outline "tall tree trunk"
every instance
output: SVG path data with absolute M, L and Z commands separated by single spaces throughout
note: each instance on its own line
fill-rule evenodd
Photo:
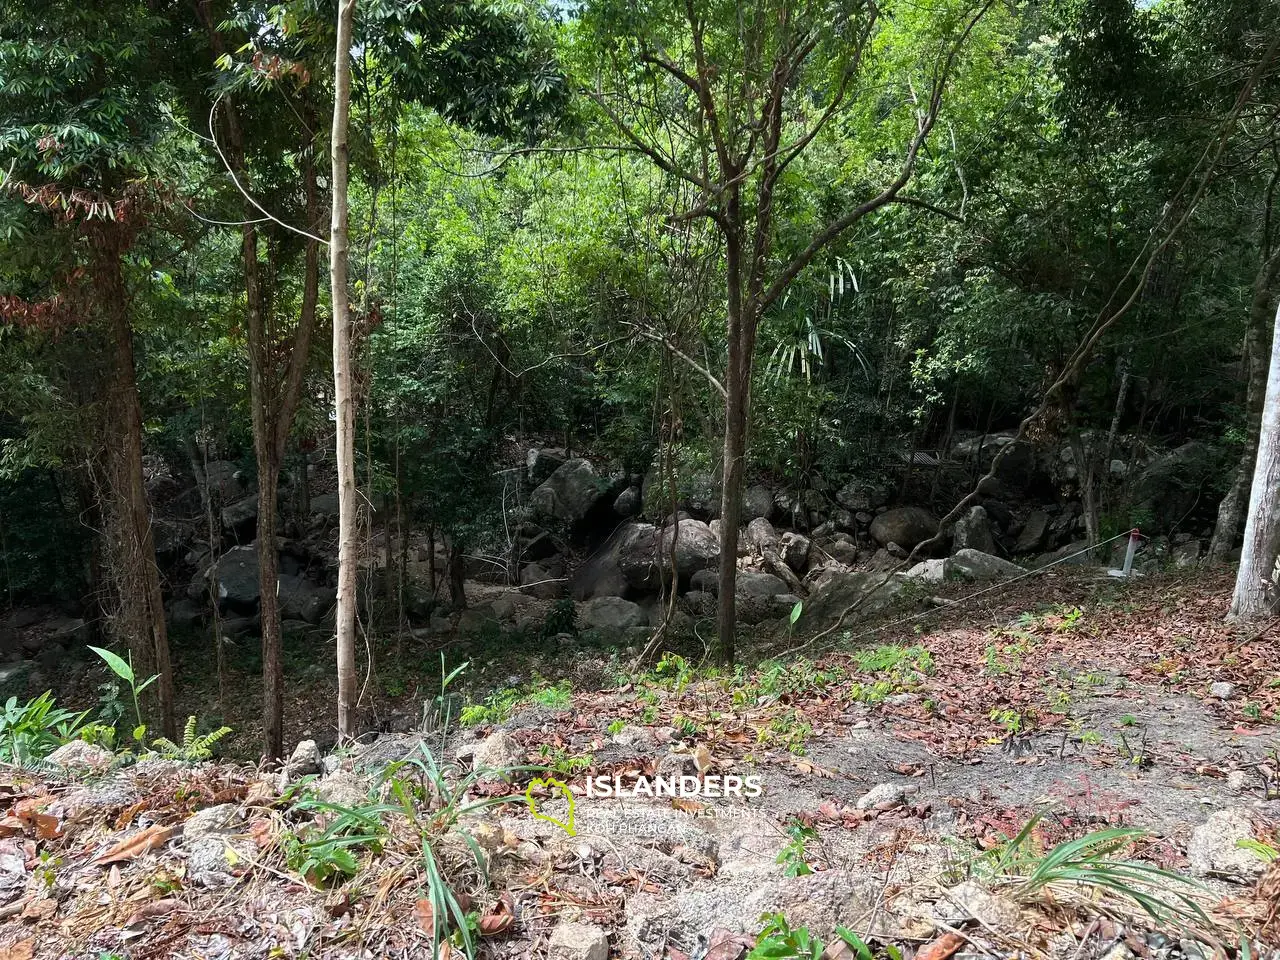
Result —
M 1229 615 L 1230 619 L 1253 619 L 1270 615 L 1274 606 L 1275 568 L 1280 549 L 1280 348 L 1280 306 L 1276 312 L 1266 391 L 1241 559 Z
M 355 664 L 356 567 L 357 558 L 356 513 L 358 508 L 354 456 L 354 413 L 351 346 L 351 322 L 348 283 L 348 149 L 347 138 L 351 89 L 350 53 L 356 0 L 339 0 L 335 62 L 335 82 L 331 148 L 332 210 L 330 248 L 333 344 L 334 395 L 336 411 L 336 460 L 338 476 L 339 519 L 339 560 L 336 629 L 338 688 L 338 741 L 348 741 L 355 735 L 357 678 Z
M 1280 251 L 1264 261 L 1254 284 L 1244 345 L 1247 382 L 1245 402 L 1246 436 L 1231 484 L 1220 503 L 1217 518 L 1208 551 L 1208 560 L 1212 563 L 1226 563 L 1235 544 L 1245 503 L 1245 492 L 1249 487 L 1257 454 L 1267 382 L 1268 361 L 1271 351 L 1270 306 L 1273 284 L 1280 273 Z
M 278 600 L 278 558 L 275 534 L 279 461 L 276 455 L 271 345 L 266 327 L 265 309 L 260 282 L 256 231 L 251 223 L 242 227 L 242 255 L 246 292 L 246 325 L 249 356 L 250 402 L 258 483 L 258 512 L 256 524 L 263 693 L 263 750 L 268 760 L 283 757 L 283 669 L 282 636 Z
M 725 379 L 725 416 L 723 449 L 717 618 L 718 658 L 722 664 L 733 664 L 736 654 L 736 595 L 737 551 L 741 510 L 741 493 L 750 402 L 751 354 L 746 326 L 750 319 L 743 316 L 742 275 L 742 246 L 738 223 L 738 200 L 735 189 L 726 206 L 726 220 L 732 227 L 726 231 L 727 301 L 727 342 L 728 352 Z
M 173 680 L 160 579 L 156 560 L 142 460 L 142 420 L 137 388 L 132 331 L 128 316 L 127 298 L 118 239 L 109 235 L 96 242 L 94 273 L 100 308 L 104 311 L 110 339 L 111 363 L 107 413 L 112 448 L 107 452 L 112 464 L 109 484 L 114 500 L 117 574 L 124 631 L 140 675 L 155 673 L 161 727 L 167 737 L 176 736 Z

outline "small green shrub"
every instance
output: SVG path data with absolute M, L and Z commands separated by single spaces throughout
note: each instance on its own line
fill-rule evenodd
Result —
M 15 697 L 9 698 L 0 712 L 0 761 L 21 765 L 41 760 L 58 747 L 74 738 L 88 711 L 77 714 L 57 707 L 51 692 L 46 692 L 24 704 Z

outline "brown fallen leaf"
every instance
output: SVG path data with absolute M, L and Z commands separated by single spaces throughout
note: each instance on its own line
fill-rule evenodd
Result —
M 683 812 L 697 815 L 702 813 L 707 807 L 707 805 L 685 797 L 676 797 L 671 800 L 671 806 L 675 809 Z
M 249 823 L 249 834 L 259 849 L 264 849 L 272 844 L 275 838 L 275 826 L 272 820 L 265 818 L 258 818 Z
M 415 916 L 420 927 L 428 936 L 434 935 L 434 911 L 432 905 L 428 899 L 422 898 L 416 901 L 414 910 Z
M 0 838 L 24 834 L 26 825 L 23 820 L 15 816 L 6 816 L 0 820 Z
M 948 960 L 964 946 L 966 942 L 965 938 L 955 933 L 945 933 L 922 948 L 916 955 L 916 960 Z
M 132 860 L 143 854 L 162 846 L 178 833 L 180 826 L 168 826 L 154 825 L 123 839 L 93 861 L 95 865 L 100 866 Z
M 51 898 L 37 898 L 29 901 L 22 911 L 21 918 L 27 920 L 49 920 L 57 913 L 58 902 Z
M 181 901 L 175 898 L 166 898 L 147 903 L 136 911 L 127 919 L 125 926 L 129 927 L 138 925 L 147 920 L 167 916 L 179 909 L 182 905 Z
M 703 960 L 737 960 L 755 945 L 754 939 L 741 934 L 736 934 L 724 928 L 715 928 L 709 938 L 708 948 Z
M 708 747 L 704 744 L 700 742 L 695 749 L 693 754 L 696 769 L 699 774 L 704 774 L 715 766 L 715 762 Z
M 13 944 L 6 948 L 0 948 L 0 960 L 31 960 L 34 953 L 35 938 L 28 938 Z
M 510 893 L 504 891 L 496 904 L 487 911 L 480 919 L 478 923 L 478 930 L 481 936 L 493 936 L 504 932 L 512 926 L 515 920 L 514 903 Z

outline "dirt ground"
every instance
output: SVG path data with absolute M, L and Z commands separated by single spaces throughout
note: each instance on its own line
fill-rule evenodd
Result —
M 477 918 L 480 956 L 600 960 L 599 942 L 610 957 L 733 960 L 755 949 L 765 915 L 775 911 L 827 941 L 830 958 L 859 955 L 829 939 L 837 925 L 856 932 L 884 957 L 1188 958 L 1277 956 L 1277 875 L 1266 859 L 1278 847 L 1280 666 L 1269 624 L 1245 632 L 1223 623 L 1230 581 L 1218 575 L 1154 578 L 1122 584 L 1078 573 L 1048 575 L 904 622 L 906 607 L 849 626 L 850 635 L 725 673 L 700 668 L 692 650 L 629 677 L 596 649 L 448 651 L 478 660 L 467 726 L 450 733 L 387 733 L 326 759 L 323 774 L 306 788 L 338 807 L 310 809 L 255 766 L 154 761 L 99 771 L 16 772 L 0 794 L 10 816 L 0 824 L 0 957 L 287 957 L 431 956 L 429 874 L 422 865 L 424 836 Z M 316 836 L 342 810 L 390 800 L 386 763 L 423 756 L 423 744 L 482 807 L 441 828 L 443 801 L 422 790 L 412 817 L 385 811 L 382 839 L 356 848 L 359 869 L 344 883 L 321 880 L 290 856 L 290 837 Z M 604 775 L 632 789 L 657 776 L 759 776 L 762 790 L 755 798 L 587 796 L 587 778 Z M 1154 916 L 1117 890 L 1035 872 L 1075 840 L 1115 840 L 1067 863 L 1104 875 L 1121 862 L 1166 904 L 1195 904 L 1185 913 Z M 555 776 L 574 793 L 575 835 L 533 815 L 523 793 L 534 775 Z M 533 786 L 537 811 L 566 821 L 569 803 L 556 787 Z M 531 768 L 506 780 L 466 777 L 472 765 Z M 399 710 L 420 718 L 423 689 L 405 689 Z M 805 642 L 776 634 L 758 638 L 764 653 Z M 453 827 L 483 847 L 484 879 Z M 974 588 L 948 584 L 936 599 L 956 600 Z M 318 675 L 298 706 L 327 690 Z

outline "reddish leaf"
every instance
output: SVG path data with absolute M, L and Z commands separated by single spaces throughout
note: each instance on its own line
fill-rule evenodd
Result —
M 967 941 L 962 936 L 952 933 L 946 933 L 923 947 L 916 955 L 916 960 L 947 960 L 960 950 Z

